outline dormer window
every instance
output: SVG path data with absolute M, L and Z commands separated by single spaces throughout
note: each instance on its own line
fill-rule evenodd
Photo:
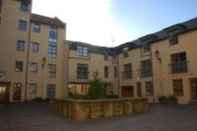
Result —
M 179 33 L 185 31 L 186 27 L 185 25 L 181 24 L 176 24 L 178 25 L 174 25 L 163 30 L 168 34 L 170 35 L 174 34 L 174 35 Z
M 150 51 L 150 44 L 146 44 L 143 48 L 143 53 L 151 52 Z
M 104 60 L 107 61 L 108 61 L 108 54 L 104 54 Z
M 79 46 L 77 48 L 77 56 L 84 57 L 88 57 L 88 48 L 87 47 Z
M 174 45 L 178 44 L 178 36 L 176 35 L 170 35 L 169 37 L 169 41 L 170 45 Z
M 175 25 L 165 29 L 164 31 L 168 34 L 169 41 L 170 45 L 174 45 L 178 44 L 178 34 L 185 31 L 187 28 L 185 25 L 181 24 L 176 24 L 178 25 Z
M 123 54 L 124 58 L 127 58 L 129 56 L 128 53 L 128 47 L 127 47 L 123 49 Z

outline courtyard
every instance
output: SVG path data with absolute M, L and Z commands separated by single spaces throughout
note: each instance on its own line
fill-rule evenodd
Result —
M 60 116 L 57 116 L 49 112 L 47 103 L 37 103 L 33 102 L 33 103 L 24 104 L 20 104 L 0 105 L 0 131 L 65 131 L 123 131 L 173 131 L 177 130 L 182 131 L 197 131 L 197 105 L 193 104 L 194 105 L 152 105 L 149 112 L 137 115 L 131 115 L 126 117 L 103 119 L 81 122 L 76 122 L 68 120 Z

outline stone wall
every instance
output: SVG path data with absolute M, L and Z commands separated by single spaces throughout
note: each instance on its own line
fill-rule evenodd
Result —
M 149 109 L 149 105 L 148 104 L 147 99 L 141 99 L 123 98 L 121 99 L 112 99 L 92 100 L 75 100 L 71 99 L 61 100 L 52 100 L 50 104 L 50 107 L 51 111 L 57 114 L 63 115 L 65 117 L 72 120 L 85 120 L 101 118 L 116 117 L 121 116 L 125 116 L 134 113 L 140 113 L 145 112 Z

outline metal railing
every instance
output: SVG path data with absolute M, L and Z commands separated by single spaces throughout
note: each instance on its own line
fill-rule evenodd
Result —
M 122 74 L 122 78 L 123 80 L 132 79 L 132 72 L 128 71 L 123 71 Z
M 186 61 L 181 61 L 183 62 L 178 62 L 171 64 L 170 63 L 171 73 L 175 74 L 173 73 L 184 73 L 188 71 L 188 62 Z
M 140 69 L 140 77 L 142 78 L 147 77 L 151 77 L 152 75 L 152 69 Z

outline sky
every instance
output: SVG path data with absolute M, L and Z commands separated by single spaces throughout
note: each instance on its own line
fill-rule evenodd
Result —
M 41 14 L 42 15 L 52 17 L 57 17 L 66 23 L 67 23 L 67 30 L 66 39 L 69 40 L 79 41 L 101 46 L 113 47 L 129 41 L 135 40 L 136 39 L 147 34 L 153 33 L 171 25 L 191 19 L 197 16 L 197 0 L 33 0 L 33 13 Z

